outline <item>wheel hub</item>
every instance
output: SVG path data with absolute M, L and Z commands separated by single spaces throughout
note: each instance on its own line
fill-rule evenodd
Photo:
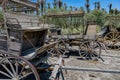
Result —
M 94 51 L 92 49 L 88 49 L 87 51 L 88 53 L 92 53 Z
M 113 39 L 112 42 L 114 42 L 114 43 L 118 41 L 115 39 Z

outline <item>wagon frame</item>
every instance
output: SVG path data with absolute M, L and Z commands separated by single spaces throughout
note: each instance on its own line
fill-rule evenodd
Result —
M 19 80 L 23 79 L 41 80 L 54 80 L 59 79 L 60 75 L 62 75 L 62 79 L 64 80 L 64 77 L 62 72 L 61 67 L 62 66 L 64 61 L 63 60 L 61 56 L 55 59 L 51 59 L 50 54 L 49 55 L 46 51 L 49 49 L 54 47 L 57 43 L 58 42 L 56 42 L 45 44 L 45 40 L 47 33 L 48 28 L 44 27 L 44 26 L 41 22 L 40 24 L 39 17 L 37 16 L 33 16 L 24 14 L 20 14 L 11 12 L 7 12 L 3 10 L 4 20 L 5 29 L 5 33 L 2 35 L 0 35 L 0 64 L 1 68 L 0 69 L 0 79 L 5 80 L 3 79 Z
M 94 58 L 100 58 L 101 52 L 101 47 L 100 43 L 96 41 L 95 37 L 96 31 L 95 33 L 96 29 L 95 31 L 97 24 L 96 26 L 96 22 L 92 21 L 87 21 L 87 25 L 85 25 L 84 14 L 84 12 L 77 11 L 73 12 L 61 12 L 57 13 L 59 12 L 53 13 L 49 13 L 45 15 L 47 18 L 69 18 L 71 20 L 70 24 L 71 22 L 72 24 L 72 17 L 79 17 L 83 19 L 81 19 L 82 21 L 82 25 L 83 29 L 82 30 L 82 34 L 76 34 L 78 35 L 73 34 L 61 35 L 54 35 L 53 34 L 52 39 L 56 39 L 62 41 L 59 45 L 63 47 L 62 51 L 63 50 L 65 52 L 61 52 L 61 48 L 60 49 L 58 45 L 58 50 L 60 50 L 61 54 L 65 55 L 64 54 L 66 53 L 66 49 L 68 51 L 72 49 L 71 47 L 71 49 L 69 48 L 71 45 L 75 46 L 73 45 L 77 46 L 75 45 L 79 46 L 79 50 L 78 50 L 80 57 L 87 59 L 93 59 L 94 61 Z M 95 48 L 95 47 L 99 47 L 99 49 L 98 54 L 95 50 L 94 52 Z M 88 29 L 92 29 L 90 28 L 93 27 L 93 30 L 91 31 Z M 62 42 L 62 46 L 61 44 Z

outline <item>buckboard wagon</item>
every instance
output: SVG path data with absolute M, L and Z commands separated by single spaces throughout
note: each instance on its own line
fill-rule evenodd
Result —
M 51 19 L 52 17 L 53 21 L 55 18 L 57 22 L 56 24 L 58 25 L 60 24 L 59 21 L 62 20 L 67 19 L 66 23 L 65 21 L 63 22 L 67 24 L 68 23 L 67 27 L 69 28 L 69 26 L 71 26 L 74 20 L 73 18 L 77 18 L 76 17 L 80 19 L 81 20 L 76 20 L 79 21 L 75 24 L 78 26 L 82 25 L 81 28 L 82 26 L 82 31 L 80 33 L 76 34 L 68 34 L 54 35 L 50 36 L 51 41 L 60 41 L 60 42 L 57 47 L 57 48 L 61 54 L 65 55 L 67 52 L 73 49 L 77 46 L 79 48 L 77 49 L 80 56 L 80 57 L 88 60 L 90 59 L 95 60 L 101 58 L 100 56 L 101 54 L 101 45 L 100 43 L 96 41 L 96 29 L 97 27 L 96 22 L 92 21 L 87 22 L 87 24 L 85 27 L 84 12 L 76 11 L 74 12 L 63 12 L 49 13 L 45 15 L 47 18 L 49 24 L 50 22 L 49 23 L 49 18 Z M 51 54 L 55 54 L 55 53 L 54 49 L 52 49 L 47 52 L 50 52 Z M 77 24 L 78 22 L 79 24 L 79 25 Z M 62 27 L 61 24 L 60 27 Z M 82 23 L 79 22 L 81 21 Z M 72 47 L 73 46 L 75 47 Z
M 64 80 L 64 78 L 61 67 L 64 61 L 63 60 L 61 56 L 58 56 L 58 58 L 53 59 L 46 51 L 49 49 L 54 47 L 57 43 L 57 41 L 55 42 L 45 44 L 45 41 L 48 30 L 48 28 L 43 26 L 43 24 L 39 22 L 39 17 L 37 16 L 33 16 L 24 14 L 20 14 L 11 12 L 5 12 L 3 11 L 5 27 L 5 33 L 1 34 L 0 37 L 0 80 L 54 80 L 59 79 L 61 73 L 62 77 L 63 80 Z M 58 53 L 59 55 L 59 52 Z

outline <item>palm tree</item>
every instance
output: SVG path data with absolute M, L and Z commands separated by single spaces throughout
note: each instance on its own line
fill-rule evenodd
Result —
M 94 4 L 95 6 L 95 10 L 97 7 L 97 2 L 95 2 Z
M 79 10 L 77 9 L 79 8 L 75 8 L 75 11 Z
M 40 4 L 41 2 L 41 13 L 43 16 L 45 5 L 45 0 L 41 0 Z
M 114 13 L 116 16 L 119 12 L 117 8 L 116 9 L 115 7 Z
M 62 2 L 63 1 L 59 0 L 58 3 L 59 8 L 63 7 L 62 6 Z
M 109 13 L 111 13 L 112 7 L 112 3 L 110 3 L 109 8 Z
M 65 11 L 67 11 L 67 6 L 65 2 L 64 5 Z
M 97 2 L 97 9 L 100 10 L 100 2 Z
M 37 0 L 36 9 L 36 14 L 39 15 L 39 12 L 40 2 L 41 1 Z
M 87 11 L 88 14 L 89 12 L 90 8 L 89 10 L 90 5 L 89 4 L 89 0 L 86 0 L 86 6 L 85 4 Z
M 54 8 L 57 8 L 57 0 L 54 0 L 53 4 Z
M 50 3 L 47 3 L 48 7 L 48 9 L 52 8 L 50 7 Z
M 73 11 L 73 7 L 71 6 L 70 5 L 70 10 Z

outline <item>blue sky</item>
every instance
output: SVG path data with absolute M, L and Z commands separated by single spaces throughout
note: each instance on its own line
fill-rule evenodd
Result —
M 90 0 L 90 9 L 94 9 L 94 2 L 98 2 L 99 1 L 101 4 L 101 8 L 105 8 L 107 10 L 110 8 L 108 7 L 111 2 L 113 5 L 112 9 L 113 7 L 113 9 L 118 8 L 120 11 L 120 0 L 94 0 Z M 87 0 L 61 0 L 67 4 L 67 6 L 71 6 L 78 7 L 78 8 L 82 6 L 85 8 L 85 6 L 84 6 L 86 2 L 85 1 Z M 52 3 L 54 0 L 45 0 L 48 2 Z

